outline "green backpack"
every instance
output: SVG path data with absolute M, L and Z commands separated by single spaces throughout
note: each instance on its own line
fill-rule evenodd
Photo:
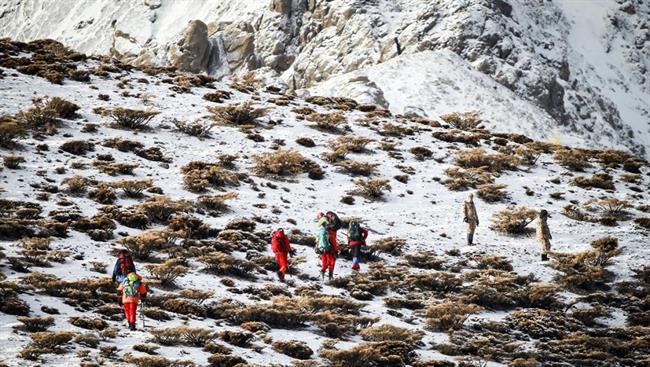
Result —
M 141 282 L 139 279 L 134 281 L 132 281 L 127 278 L 124 282 L 123 285 L 123 291 L 124 295 L 129 296 L 138 296 L 139 294 L 139 290 L 138 290 L 141 284 Z
M 361 228 L 358 222 L 354 221 L 353 221 L 349 223 L 348 238 L 351 241 L 364 241 L 362 233 Z

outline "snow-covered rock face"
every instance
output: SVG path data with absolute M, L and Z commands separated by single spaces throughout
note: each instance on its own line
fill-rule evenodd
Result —
M 626 147 L 647 157 L 650 151 L 650 84 L 647 74 L 650 63 L 650 4 L 642 0 L 547 1 L 507 0 L 345 0 L 191 1 L 151 1 L 135 2 L 93 1 L 31 1 L 2 0 L 0 4 L 0 35 L 24 40 L 47 37 L 55 38 L 85 53 L 109 53 L 136 63 L 173 64 L 186 71 L 206 72 L 221 78 L 254 70 L 292 89 L 331 90 L 322 86 L 337 77 L 336 93 L 388 106 L 395 113 L 405 112 L 401 98 L 391 98 L 390 86 L 395 80 L 385 80 L 383 75 L 371 76 L 373 67 L 392 59 L 402 60 L 391 64 L 402 68 L 388 73 L 399 79 L 400 71 L 419 66 L 421 59 L 408 56 L 426 51 L 446 49 L 458 54 L 458 69 L 468 63 L 473 67 L 467 74 L 484 73 L 529 105 L 531 120 L 516 122 L 535 138 L 548 138 L 552 131 L 562 131 L 560 135 L 577 135 L 587 145 Z M 198 49 L 179 51 L 179 39 L 187 43 L 186 31 L 194 19 L 205 23 Z M 431 111 L 430 95 L 411 96 L 408 106 L 409 110 Z M 442 77 L 434 65 L 414 82 L 433 83 Z M 443 97 L 436 106 L 436 112 L 454 112 L 459 102 Z M 472 84 L 449 85 L 463 96 L 472 91 Z M 478 100 L 475 105 L 465 104 L 470 109 L 486 109 Z M 408 63 L 417 59 L 418 65 Z

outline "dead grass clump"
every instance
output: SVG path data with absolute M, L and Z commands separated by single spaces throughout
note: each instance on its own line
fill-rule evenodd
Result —
M 612 217 L 616 220 L 628 219 L 629 215 L 625 210 L 632 207 L 629 201 L 616 198 L 617 197 L 607 197 L 605 198 L 597 199 L 593 199 L 589 200 L 584 203 L 585 206 L 591 207 L 600 212 L 603 216 Z
M 151 230 L 149 231 L 140 233 L 132 236 L 128 236 L 118 240 L 117 243 L 121 245 L 126 249 L 127 249 L 133 258 L 139 260 L 147 260 L 153 252 L 162 250 L 173 244 L 170 241 L 165 231 L 157 230 Z
M 281 353 L 294 358 L 304 360 L 310 359 L 313 354 L 313 350 L 303 341 L 293 340 L 288 340 L 284 341 L 275 341 L 272 345 L 273 349 Z
M 506 200 L 509 196 L 507 192 L 503 191 L 508 185 L 502 184 L 485 184 L 477 187 L 478 188 L 477 193 L 478 197 L 487 202 L 490 203 L 498 202 Z
M 421 251 L 414 254 L 406 254 L 401 256 L 406 260 L 410 266 L 421 269 L 434 270 L 442 270 L 445 259 L 437 258 L 434 253 L 427 251 Z
M 204 94 L 202 98 L 205 100 L 216 103 L 221 103 L 226 99 L 230 99 L 232 95 L 232 93 L 228 91 L 224 90 L 217 90 L 219 91 L 211 92 Z
M 450 177 L 441 182 L 451 190 L 458 191 L 466 190 L 470 188 L 476 188 L 480 186 L 493 183 L 493 177 L 483 168 L 473 168 L 465 170 L 455 167 L 451 167 L 444 170 L 445 174 Z
M 30 312 L 30 306 L 18 296 L 18 285 L 14 283 L 6 282 L 0 282 L 0 312 L 11 315 L 24 316 L 28 316 Z
M 292 329 L 304 325 L 308 318 L 308 316 L 304 311 L 297 307 L 297 304 L 290 298 L 283 296 L 272 298 L 271 304 L 252 304 L 240 307 L 233 305 L 232 309 L 226 312 L 225 316 L 238 323 L 253 322 L 262 322 L 272 327 L 288 329 Z
M 650 230 L 650 217 L 638 217 L 634 219 L 634 223 L 643 228 Z
M 3 156 L 3 163 L 6 168 L 11 169 L 21 169 L 20 165 L 25 162 L 25 160 L 22 156 L 14 155 Z
M 219 338 L 225 342 L 232 345 L 240 347 L 249 347 L 251 342 L 255 335 L 247 331 L 225 330 L 219 333 Z
M 60 147 L 60 149 L 66 152 L 76 155 L 84 155 L 88 152 L 94 150 L 94 143 L 82 140 L 70 140 L 63 143 Z
M 138 130 L 142 130 L 146 129 L 151 121 L 160 112 L 149 110 L 138 110 L 118 107 L 106 111 L 107 115 L 114 120 L 113 126 L 126 129 Z
M 328 361 L 330 367 L 353 367 L 376 366 L 397 367 L 412 364 L 417 356 L 412 346 L 405 342 L 401 341 L 384 341 L 382 342 L 368 342 L 357 345 L 347 350 L 324 349 L 320 352 L 320 356 Z
M 424 147 L 419 146 L 410 149 L 410 152 L 414 155 L 417 160 L 423 161 L 432 157 L 434 153 L 430 150 Z
M 125 163 L 107 162 L 105 161 L 97 160 L 92 163 L 99 171 L 107 174 L 112 176 L 121 175 L 133 175 L 133 170 L 139 167 L 139 164 L 134 163 L 134 164 Z
M 520 164 L 519 160 L 515 157 L 499 153 L 491 154 L 487 154 L 483 148 L 477 148 L 475 149 L 463 150 L 456 155 L 456 162 L 460 167 L 468 169 L 469 168 L 483 168 L 492 172 L 501 172 L 504 170 L 516 170 L 518 165 Z
M 361 153 L 368 152 L 367 145 L 375 140 L 364 136 L 348 135 L 344 135 L 338 137 L 334 140 L 330 142 L 330 147 L 334 150 L 342 149 L 348 152 Z
M 571 204 L 564 206 L 562 214 L 569 218 L 580 221 L 591 222 L 598 222 L 598 218 L 595 217 L 581 209 L 578 205 Z
M 480 134 L 462 131 L 460 130 L 447 130 L 443 131 L 436 131 L 431 134 L 436 139 L 450 143 L 462 143 L 470 145 L 478 145 L 479 142 L 484 136 Z
M 377 179 L 357 179 L 352 182 L 356 185 L 356 189 L 349 192 L 349 194 L 354 195 L 362 196 L 372 200 L 380 199 L 384 197 L 385 191 L 391 191 L 392 188 L 390 184 L 388 179 L 379 178 Z
M 199 304 L 203 304 L 206 300 L 210 298 L 214 295 L 214 291 L 208 291 L 197 289 L 186 288 L 186 289 L 181 290 L 178 294 L 180 297 L 191 300 Z
M 159 344 L 169 346 L 176 346 L 185 345 L 195 347 L 202 347 L 216 339 L 216 334 L 209 329 L 196 327 L 184 326 L 185 325 L 167 328 L 156 328 L 149 331 L 153 337 L 153 341 Z
M 57 130 L 57 126 L 59 122 L 58 118 L 65 118 L 67 119 L 76 117 L 76 112 L 79 108 L 79 106 L 57 97 L 49 99 L 45 98 L 36 98 L 32 99 L 32 106 L 27 110 L 18 112 L 14 117 L 17 123 L 31 130 L 48 134 L 54 134 Z
M 381 125 L 381 129 L 378 133 L 383 136 L 400 137 L 414 135 L 416 131 L 415 129 L 404 125 L 396 123 L 385 122 Z
M 17 320 L 23 324 L 14 326 L 14 329 L 27 331 L 28 332 L 37 332 L 46 331 L 47 329 L 55 324 L 54 318 L 51 316 L 45 316 L 41 317 L 35 316 L 37 317 L 18 317 Z
M 380 164 L 365 162 L 361 162 L 347 159 L 343 161 L 336 164 L 344 172 L 348 173 L 352 175 L 356 175 L 368 177 L 376 173 L 377 168 Z
M 454 127 L 458 129 L 465 130 L 469 130 L 476 129 L 482 122 L 479 111 L 469 111 L 471 112 L 460 113 L 456 112 L 440 116 L 441 119 Z
M 255 125 L 259 122 L 257 120 L 267 113 L 267 108 L 253 108 L 251 101 L 247 101 L 240 104 L 234 104 L 218 106 L 210 106 L 206 109 L 211 113 L 211 118 L 216 122 L 221 124 L 237 126 Z
M 427 324 L 433 331 L 446 331 L 450 329 L 459 329 L 470 314 L 475 313 L 481 310 L 481 307 L 473 304 L 466 304 L 462 302 L 456 302 L 447 300 L 440 303 L 434 304 L 428 307 L 425 311 L 425 315 L 427 319 Z
M 104 141 L 103 146 L 113 148 L 123 152 L 127 152 L 134 151 L 144 148 L 144 146 L 141 142 L 130 140 L 124 139 L 117 137 L 111 138 Z
M 589 163 L 590 156 L 587 151 L 579 149 L 574 149 L 566 148 L 564 149 L 560 149 L 555 151 L 553 158 L 562 166 L 572 171 L 577 171 L 582 172 L 585 168 L 592 167 Z
M 68 321 L 73 325 L 81 328 L 93 330 L 102 330 L 109 326 L 104 320 L 100 318 L 86 317 L 70 317 Z
M 315 147 L 316 145 L 312 138 L 305 137 L 301 137 L 296 139 L 296 143 L 302 146 L 309 148 Z M 1 139 L 0 141 L 1 143 Z
M 24 126 L 17 119 L 12 116 L 6 115 L 0 115 L 0 147 L 8 148 L 12 148 L 16 146 L 15 139 L 22 137 L 26 135 L 26 130 Z
M 79 116 L 75 113 L 81 108 L 79 106 L 62 98 L 58 97 L 53 97 L 46 101 L 46 107 L 54 110 L 59 118 L 69 119 L 73 119 Z
M 238 259 L 228 254 L 217 252 L 215 252 L 209 255 L 200 256 L 197 260 L 205 265 L 204 271 L 217 275 L 238 277 L 243 278 L 255 278 L 253 271 L 256 270 L 256 266 L 250 261 Z
M 111 183 L 111 187 L 117 189 L 121 189 L 125 195 L 131 198 L 139 198 L 143 196 L 144 190 L 149 189 L 153 187 L 153 179 L 143 179 L 141 180 L 122 180 Z
M 63 331 L 64 332 L 56 332 L 44 331 L 42 332 L 36 332 L 31 334 L 32 341 L 31 344 L 21 350 L 19 356 L 24 359 L 31 360 L 36 360 L 41 354 L 61 354 L 65 353 L 64 346 L 70 342 L 76 333 Z
M 537 216 L 537 211 L 523 206 L 516 206 L 507 208 L 494 214 L 490 228 L 496 231 L 511 234 L 520 234 L 525 233 L 526 226 L 532 222 Z
M 514 154 L 516 154 L 523 163 L 530 166 L 534 166 L 538 160 L 542 153 L 543 152 L 533 149 L 529 148 L 523 145 L 519 145 L 512 149 Z
M 253 156 L 255 163 L 254 171 L 261 176 L 293 176 L 310 171 L 315 163 L 304 157 L 297 150 L 290 150 L 279 149 L 274 151 Z
M 313 127 L 320 130 L 331 133 L 342 133 L 345 131 L 350 129 L 347 124 L 347 120 L 344 114 L 340 112 L 321 113 L 315 112 L 310 114 L 306 117 L 308 121 L 310 121 L 314 123 Z
M 217 234 L 217 231 L 212 230 L 209 225 L 205 223 L 199 218 L 184 213 L 173 216 L 168 222 L 168 229 L 173 232 L 181 234 L 186 239 L 203 239 L 208 238 Z
M 372 342 L 395 341 L 402 341 L 415 346 L 419 344 L 425 332 L 420 331 L 415 331 L 405 328 L 403 328 L 388 324 L 386 324 L 379 326 L 375 326 L 361 330 L 360 334 L 363 340 Z
M 214 215 L 226 212 L 229 208 L 228 204 L 226 204 L 226 201 L 234 199 L 238 197 L 238 192 L 229 192 L 224 194 L 210 195 L 202 195 L 197 198 L 197 202 L 198 206 L 208 211 Z
M 629 160 L 638 160 L 639 158 L 632 154 L 621 150 L 611 149 L 608 149 L 599 151 L 595 154 L 595 159 L 605 166 L 613 168 L 619 167 Z
M 76 176 L 69 177 L 63 180 L 62 184 L 67 186 L 66 190 L 68 193 L 77 195 L 85 193 L 88 187 L 88 186 L 95 185 L 96 181 L 90 179 L 79 175 L 74 175 Z
M 169 259 L 160 264 L 148 264 L 144 266 L 149 272 L 149 274 L 163 286 L 170 286 L 174 284 L 175 280 L 181 277 L 187 273 L 189 269 L 183 261 L 179 259 Z
M 595 188 L 599 188 L 607 190 L 615 190 L 615 188 L 612 176 L 606 173 L 595 173 L 591 178 L 584 176 L 579 176 L 575 178 L 572 182 L 574 185 L 585 188 L 591 187 Z
M 184 175 L 184 184 L 187 189 L 194 192 L 203 192 L 210 187 L 221 187 L 229 185 L 235 186 L 239 184 L 239 178 L 237 174 L 224 167 L 218 163 L 211 163 L 199 161 L 193 161 L 181 167 L 181 171 Z
M 381 254 L 380 253 L 390 254 L 394 256 L 399 256 L 406 245 L 406 240 L 394 237 L 386 237 L 373 242 L 373 243 L 368 249 L 373 253 Z
M 211 123 L 206 123 L 199 120 L 194 121 L 190 122 L 179 120 L 174 119 L 173 122 L 177 130 L 188 135 L 193 136 L 200 138 L 206 138 L 210 136 L 210 131 L 214 128 L 215 124 Z
M 192 362 L 187 360 L 173 360 L 165 358 L 161 356 L 135 356 L 130 353 L 125 353 L 123 357 L 124 361 L 136 367 L 189 367 L 193 367 L 196 365 Z
M 138 204 L 133 207 L 136 211 L 144 213 L 152 223 L 168 224 L 173 215 L 181 213 L 188 213 L 193 207 L 192 201 L 184 200 L 175 200 L 163 195 L 156 195 Z

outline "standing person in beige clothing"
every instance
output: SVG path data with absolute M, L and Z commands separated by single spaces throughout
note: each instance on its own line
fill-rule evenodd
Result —
M 541 209 L 539 213 L 536 229 L 536 236 L 541 246 L 541 261 L 547 261 L 548 257 L 547 255 L 551 248 L 551 244 L 550 241 L 552 238 L 547 222 L 547 218 L 551 217 L 545 209 Z
M 467 245 L 473 245 L 473 239 L 476 228 L 479 224 L 479 222 L 475 206 L 473 200 L 473 194 L 469 193 L 463 204 L 463 209 L 464 221 L 467 225 Z

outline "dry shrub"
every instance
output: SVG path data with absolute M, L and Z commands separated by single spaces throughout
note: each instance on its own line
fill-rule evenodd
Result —
M 106 111 L 106 115 L 110 117 L 114 122 L 113 126 L 126 129 L 138 130 L 142 130 L 146 129 L 151 121 L 160 112 L 149 110 L 138 110 L 118 107 Z
M 343 148 L 338 148 L 338 149 L 327 152 L 322 153 L 321 158 L 322 156 L 322 159 L 330 163 L 334 163 L 339 162 L 345 160 L 346 156 L 350 152 Z
M 316 123 L 312 127 L 316 128 L 323 131 L 333 133 L 343 133 L 344 131 L 349 129 L 345 115 L 340 112 L 321 113 L 315 112 L 307 115 L 307 120 Z
M 159 345 L 147 343 L 148 344 L 139 344 L 133 345 L 133 349 L 137 351 L 145 353 L 151 355 L 155 355 L 157 354 L 157 350 L 161 348 L 160 347 Z
M 109 326 L 104 320 L 100 318 L 86 317 L 69 317 L 69 323 L 75 326 L 86 329 L 97 330 L 102 330 Z
M 45 331 L 41 332 L 36 332 L 31 334 L 32 342 L 31 344 L 25 347 L 20 351 L 19 356 L 24 359 L 31 360 L 36 360 L 41 354 L 61 354 L 65 353 L 65 349 L 63 347 L 71 341 L 76 334 L 72 332 L 54 332 Z
M 24 125 L 20 123 L 17 119 L 12 116 L 6 115 L 0 115 L 0 147 L 8 148 L 12 148 L 16 146 L 14 139 L 22 137 L 26 135 L 26 130 Z
M 310 147 L 315 147 L 316 145 L 313 139 L 306 137 L 300 137 L 295 140 L 297 144 L 298 144 L 305 147 L 312 148 Z M 1 139 L 0 142 L 1 144 Z
M 625 210 L 632 207 L 628 200 L 622 200 L 615 197 L 607 197 L 605 198 L 597 199 L 593 199 L 589 200 L 584 203 L 585 206 L 590 206 L 599 211 L 605 216 L 612 217 L 618 219 L 625 219 L 628 215 Z
M 46 104 L 46 108 L 50 108 L 55 111 L 59 118 L 69 119 L 73 119 L 79 116 L 75 113 L 81 108 L 79 106 L 73 103 L 59 97 L 53 97 L 49 99 L 44 101 Z
M 57 125 L 59 121 L 58 118 L 72 118 L 76 116 L 75 112 L 80 107 L 57 97 L 51 99 L 37 98 L 32 99 L 32 106 L 25 111 L 20 111 L 14 116 L 17 123 L 31 130 L 52 134 L 56 132 Z
M 433 270 L 441 270 L 445 260 L 436 257 L 435 254 L 429 251 L 422 251 L 412 254 L 406 254 L 401 256 L 406 260 L 410 266 L 421 269 Z
M 643 228 L 650 230 L 650 217 L 638 217 L 634 219 L 634 223 Z
M 122 180 L 111 183 L 111 187 L 117 189 L 121 189 L 128 197 L 133 198 L 139 198 L 143 196 L 143 191 L 153 187 L 153 179 L 143 179 L 141 180 Z
M 210 131 L 214 128 L 215 124 L 213 123 L 206 123 L 199 120 L 194 121 L 190 122 L 174 119 L 173 122 L 177 130 L 191 136 L 194 136 L 200 138 L 206 138 L 210 136 Z
M 175 346 L 184 345 L 196 347 L 203 347 L 208 343 L 213 341 L 216 337 L 215 333 L 209 329 L 186 326 L 175 326 L 177 327 L 163 328 L 158 328 L 149 330 L 153 337 L 153 341 L 162 345 L 171 346 Z
M 74 342 L 80 345 L 91 348 L 96 348 L 100 345 L 100 340 L 97 334 L 93 333 L 85 333 L 83 334 L 77 335 L 74 340 Z
M 285 341 L 275 341 L 272 345 L 273 349 L 281 353 L 294 358 L 304 360 L 310 359 L 313 354 L 313 350 L 303 341 L 293 340 L 289 340 Z
M 358 175 L 367 177 L 373 175 L 376 171 L 379 164 L 366 162 L 361 162 L 348 159 L 338 163 L 336 165 L 342 169 L 342 171 L 348 173 L 352 175 Z
M 135 356 L 130 353 L 125 353 L 123 357 L 124 361 L 136 367 L 194 367 L 195 365 L 193 362 L 185 360 L 172 360 L 159 356 Z
M 117 243 L 127 249 L 134 259 L 141 260 L 147 260 L 153 252 L 162 250 L 172 245 L 169 239 L 168 232 L 163 230 L 151 230 L 149 231 L 140 233 L 136 235 L 125 237 L 118 240 Z
M 465 190 L 469 188 L 476 188 L 482 185 L 491 184 L 493 180 L 492 176 L 483 168 L 473 168 L 465 170 L 455 167 L 451 167 L 444 170 L 445 174 L 449 177 L 443 181 L 443 184 L 449 188 L 450 190 L 459 191 Z
M 406 240 L 395 237 L 386 237 L 373 242 L 373 243 L 368 249 L 373 253 L 383 253 L 390 254 L 394 256 L 399 256 L 406 244 Z
M 237 126 L 255 125 L 258 123 L 258 119 L 266 114 L 267 110 L 266 108 L 253 108 L 251 101 L 247 101 L 240 104 L 233 104 L 217 106 L 210 106 L 207 108 L 209 113 L 211 113 L 211 118 L 216 122 L 221 124 Z
M 599 151 L 595 154 L 595 159 L 599 161 L 601 164 L 615 168 L 626 163 L 627 161 L 632 160 L 639 160 L 640 158 L 630 153 L 620 150 L 610 149 Z
M 144 148 L 144 146 L 141 142 L 119 138 L 120 137 L 114 137 L 116 138 L 111 138 L 104 141 L 103 146 L 113 148 L 123 152 L 135 151 Z
M 234 304 L 230 305 L 230 309 L 223 316 L 230 318 L 237 323 L 254 322 L 262 322 L 272 327 L 287 329 L 293 329 L 302 325 L 308 320 L 308 315 L 301 309 L 297 305 L 293 299 L 283 296 L 272 298 L 271 304 L 252 304 L 244 306 Z
M 167 196 L 161 195 L 157 195 L 147 199 L 143 202 L 134 206 L 135 210 L 143 213 L 148 217 L 151 222 L 156 223 L 167 224 L 174 214 L 187 213 L 193 208 L 192 202 L 187 200 L 173 200 Z
M 508 186 L 504 184 L 485 184 L 477 186 L 477 193 L 478 197 L 489 203 L 499 202 L 505 200 L 509 197 L 508 193 L 502 190 Z
M 385 341 L 383 342 L 368 342 L 357 345 L 347 350 L 324 349 L 320 352 L 320 356 L 328 361 L 330 367 L 361 367 L 370 366 L 399 367 L 412 364 L 416 358 L 416 354 L 411 345 L 402 341 Z
M 187 288 L 182 290 L 177 294 L 181 297 L 192 300 L 200 304 L 204 303 L 208 299 L 214 295 L 214 291 L 208 291 L 196 289 Z
M 400 137 L 413 135 L 415 133 L 415 129 L 401 124 L 385 122 L 381 125 L 381 129 L 379 132 L 380 135 L 385 136 Z
M 99 184 L 96 189 L 92 190 L 88 192 L 88 197 L 93 200 L 101 204 L 107 205 L 112 204 L 117 200 L 117 196 L 114 190 L 109 186 L 105 184 Z
M 88 152 L 94 150 L 94 143 L 81 140 L 70 140 L 63 143 L 60 147 L 60 149 L 66 152 L 76 155 L 84 155 Z
M 490 228 L 497 231 L 510 234 L 521 234 L 525 232 L 526 226 L 532 222 L 537 216 L 537 211 L 523 206 L 516 206 L 507 208 L 494 214 L 492 218 L 492 225 Z
M 574 185 L 585 188 L 590 187 L 599 188 L 609 190 L 615 190 L 615 187 L 612 176 L 606 173 L 595 173 L 591 178 L 584 176 L 579 176 L 575 178 L 572 182 Z
M 512 149 L 513 153 L 517 155 L 522 162 L 527 165 L 531 166 L 535 165 L 542 153 L 543 152 L 533 149 L 532 149 L 523 145 L 519 145 Z
M 450 329 L 457 329 L 461 327 L 470 314 L 478 312 L 482 310 L 479 306 L 472 304 L 466 304 L 462 302 L 456 302 L 448 300 L 435 304 L 428 307 L 425 311 L 425 315 L 427 319 L 427 324 L 433 331 L 446 331 Z
M 458 153 L 456 157 L 456 162 L 460 167 L 468 169 L 469 168 L 483 168 L 492 172 L 501 172 L 504 170 L 516 170 L 520 162 L 516 157 L 511 156 L 499 153 L 491 154 L 487 154 L 483 148 L 478 148 L 474 149 L 464 150 Z
M 78 195 L 86 192 L 88 186 L 95 185 L 96 183 L 95 181 L 85 177 L 78 175 L 74 175 L 76 176 L 69 177 L 63 180 L 62 183 L 63 185 L 67 185 L 66 191 L 72 194 Z
M 232 345 L 240 347 L 246 347 L 250 346 L 250 343 L 255 336 L 251 333 L 246 331 L 224 330 L 219 333 L 219 338 L 224 341 Z
M 214 274 L 246 278 L 254 278 L 254 274 L 250 274 L 257 268 L 254 264 L 246 260 L 241 260 L 227 254 L 218 252 L 214 252 L 214 253 L 197 258 L 197 260 L 205 265 L 204 271 Z
M 202 98 L 205 100 L 212 102 L 218 103 L 222 103 L 224 99 L 230 99 L 232 95 L 233 94 L 229 91 L 223 90 L 219 90 L 217 91 L 204 94 Z
M 441 119 L 454 127 L 458 129 L 465 130 L 469 130 L 476 129 L 482 122 L 479 111 L 469 111 L 471 112 L 458 113 L 458 112 L 447 114 L 440 116 Z
M 623 173 L 619 176 L 622 181 L 630 183 L 638 184 L 642 183 L 642 179 L 641 175 L 637 174 L 629 173 Z
M 332 150 L 342 149 L 348 152 L 361 153 L 368 152 L 367 145 L 375 140 L 364 136 L 348 135 L 338 136 L 334 141 L 330 141 L 330 146 Z
M 562 214 L 572 219 L 580 221 L 591 222 L 597 222 L 598 218 L 595 217 L 590 214 L 585 212 L 579 206 L 572 204 L 564 206 Z
M 184 275 L 189 271 L 189 268 L 185 265 L 183 261 L 179 259 L 169 259 L 161 264 L 148 264 L 144 267 L 149 271 L 150 275 L 162 285 L 169 286 L 174 284 L 175 280 Z
M 414 155 L 417 160 L 423 161 L 432 157 L 434 153 L 430 150 L 424 147 L 419 146 L 410 149 L 410 152 Z
M 356 185 L 356 189 L 349 192 L 349 194 L 362 196 L 372 200 L 383 198 L 385 191 L 391 191 L 392 188 L 390 184 L 388 179 L 379 178 L 377 179 L 357 179 L 352 182 Z
M 46 331 L 47 329 L 55 324 L 54 318 L 50 316 L 45 316 L 41 317 L 35 316 L 37 317 L 17 317 L 17 320 L 23 324 L 14 326 L 14 329 L 27 331 L 28 332 L 37 332 Z
M 5 167 L 9 169 L 19 169 L 21 164 L 25 162 L 25 160 L 22 156 L 14 155 L 3 156 L 3 162 Z
M 211 163 L 199 161 L 193 161 L 181 167 L 181 171 L 184 175 L 184 184 L 187 189 L 194 192 L 203 192 L 209 187 L 221 187 L 229 185 L 235 186 L 239 184 L 239 178 L 237 174 L 224 167 L 219 163 Z
M 558 281 L 570 289 L 581 291 L 590 291 L 608 289 L 606 283 L 613 278 L 613 274 L 604 268 L 613 264 L 612 259 L 622 253 L 623 249 L 618 247 L 618 240 L 613 237 L 607 236 L 591 242 L 591 250 L 574 253 L 563 254 L 559 253 L 554 254 L 551 266 L 564 274 L 555 276 Z
M 223 213 L 228 211 L 229 207 L 226 201 L 234 199 L 238 197 L 238 192 L 229 192 L 224 194 L 210 195 L 202 195 L 197 198 L 197 202 L 198 206 L 207 210 L 214 213 Z
M 447 131 L 436 131 L 432 133 L 433 137 L 439 140 L 451 143 L 462 143 L 470 145 L 477 145 L 480 140 L 486 136 L 476 133 L 467 132 L 459 130 L 449 130 Z
M 219 353 L 214 353 L 208 357 L 208 361 L 212 367 L 234 367 L 242 365 L 246 365 L 247 361 L 239 356 L 230 355 Z
M 253 169 L 255 173 L 261 176 L 293 176 L 313 170 L 317 167 L 320 168 L 317 164 L 301 155 L 298 151 L 290 149 L 289 150 L 279 149 L 274 151 L 253 156 L 253 160 L 255 161 L 255 166 Z
M 572 171 L 578 171 L 582 172 L 585 168 L 592 167 L 589 163 L 590 156 L 587 151 L 580 149 L 574 149 L 566 148 L 564 149 L 560 149 L 555 151 L 553 158 L 562 166 Z
M 131 164 L 127 163 L 123 163 L 107 162 L 98 160 L 93 162 L 93 166 L 95 166 L 99 171 L 107 174 L 112 176 L 121 175 L 133 175 L 133 170 L 139 167 L 139 164 L 135 163 Z
M 414 346 L 419 345 L 421 340 L 425 333 L 419 330 L 415 331 L 409 329 L 387 324 L 379 326 L 375 326 L 361 330 L 360 335 L 364 341 L 376 342 L 391 341 L 402 341 Z

